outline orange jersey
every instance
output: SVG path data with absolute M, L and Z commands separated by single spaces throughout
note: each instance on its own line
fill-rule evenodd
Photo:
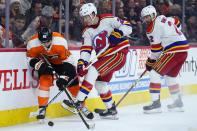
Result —
M 33 58 L 38 58 L 42 59 L 43 58 L 41 54 L 44 54 L 48 56 L 47 58 L 50 63 L 55 64 L 61 64 L 70 56 L 70 52 L 68 51 L 68 47 L 67 42 L 64 37 L 60 34 L 56 32 L 53 32 L 52 36 L 52 42 L 50 48 L 46 48 L 41 42 L 38 38 L 38 34 L 36 34 L 28 41 L 27 48 L 27 53 L 28 61 L 29 61 Z
M 0 25 L 0 48 L 5 48 L 5 40 L 6 32 L 5 28 Z M 9 43 L 8 48 L 12 48 L 12 34 L 13 33 L 9 32 Z

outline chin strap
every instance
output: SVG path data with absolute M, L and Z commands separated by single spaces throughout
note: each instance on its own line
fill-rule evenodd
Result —
M 92 18 L 92 15 L 89 15 L 92 21 L 92 25 L 94 25 L 94 21 L 96 17 L 96 14 L 94 18 Z

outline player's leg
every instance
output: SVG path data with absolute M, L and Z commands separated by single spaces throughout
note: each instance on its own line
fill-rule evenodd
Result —
M 92 89 L 94 84 L 95 84 L 95 82 L 98 76 L 99 76 L 99 72 L 97 70 L 94 66 L 92 66 L 88 69 L 88 73 L 86 74 L 84 79 L 80 87 L 80 89 L 76 97 L 77 101 L 77 103 L 80 107 L 81 105 L 87 97 Z
M 160 77 L 163 76 L 169 72 L 173 67 L 173 62 L 174 54 L 162 54 L 159 58 L 155 63 L 152 68 L 153 68 L 150 72 L 150 85 L 149 90 L 151 97 L 151 99 L 152 103 L 150 105 L 146 106 L 143 107 L 144 111 L 144 113 L 154 113 L 161 112 L 160 94 L 161 86 L 161 81 Z
M 126 54 L 128 53 L 118 52 L 118 53 L 99 59 L 100 62 L 101 60 L 104 64 L 97 65 L 97 63 L 96 62 L 95 66 L 101 75 L 99 76 L 95 85 L 96 88 L 99 94 L 107 109 L 103 112 L 98 114 L 103 117 L 113 116 L 113 118 L 117 118 L 116 115 L 117 115 L 117 111 L 115 105 L 115 104 L 112 99 L 112 94 L 110 90 L 107 86 L 107 82 L 109 82 L 111 80 L 113 73 L 114 72 L 121 69 L 124 65 L 126 61 Z
M 103 81 L 96 81 L 95 87 L 98 92 L 100 95 L 100 97 L 105 105 L 107 110 L 106 110 L 103 112 L 99 113 L 100 116 L 105 117 L 113 117 L 113 119 L 117 119 L 117 111 L 115 106 L 115 102 L 113 102 L 112 98 L 112 94 L 110 89 L 107 86 L 107 82 Z
M 68 77 L 68 81 L 72 80 L 76 75 L 76 70 L 74 66 L 72 64 L 65 62 L 64 64 L 56 66 L 56 73 L 57 71 L 59 75 L 69 76 Z M 67 88 L 68 90 L 71 94 L 74 99 L 75 99 L 80 89 L 79 82 L 77 78 L 71 85 Z M 93 119 L 93 117 L 94 117 L 92 112 L 90 112 L 85 104 L 85 100 L 84 103 L 82 105 L 82 110 L 81 110 L 84 115 L 89 119 Z M 69 100 L 65 99 L 64 101 L 63 99 L 62 107 L 67 110 L 69 106 L 70 107 L 73 107 L 72 103 Z
M 161 86 L 161 81 L 160 77 L 161 75 L 154 70 L 151 70 L 150 73 L 150 85 L 149 90 L 151 98 L 151 102 L 152 101 L 149 105 L 143 107 L 144 113 L 157 113 L 161 112 L 160 94 Z
M 179 72 L 187 57 L 187 52 L 179 52 L 175 53 L 175 58 L 174 63 L 175 63 L 173 68 L 167 73 L 166 80 L 168 86 L 173 102 L 172 104 L 167 106 L 170 112 L 171 111 L 184 111 L 182 107 L 183 107 L 183 104 L 180 91 L 180 87 L 177 81 L 176 82 L 176 78 Z
M 39 112 L 39 116 L 38 114 L 37 119 L 42 120 L 40 121 L 44 120 L 46 113 L 46 105 L 48 104 L 49 96 L 50 86 L 52 86 L 53 79 L 51 75 L 41 75 L 40 78 L 40 86 L 38 90 L 38 96 Z
M 166 76 L 166 81 L 171 95 L 173 102 L 172 104 L 168 105 L 167 106 L 170 112 L 171 111 L 184 111 L 182 107 L 183 107 L 183 104 L 180 91 L 179 85 L 176 81 L 176 77 L 174 77 Z
M 175 79 L 173 79 L 174 76 L 175 78 L 178 74 L 187 56 L 187 52 L 178 52 L 176 53 L 172 53 L 164 54 L 158 59 L 153 67 L 154 70 L 158 73 L 163 76 L 168 75 L 167 78 L 167 82 L 170 87 L 169 86 L 171 93 L 172 91 L 171 95 L 172 94 L 174 93 L 173 90 L 175 90 L 176 94 L 175 92 L 175 96 L 181 96 L 177 94 L 179 94 L 179 87 L 177 83 L 176 85 Z M 168 77 L 169 76 L 171 77 Z

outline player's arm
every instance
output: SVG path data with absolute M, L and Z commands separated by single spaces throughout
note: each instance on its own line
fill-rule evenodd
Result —
M 182 28 L 182 27 L 181 23 L 179 19 L 180 18 L 174 17 L 167 17 L 167 20 L 171 22 L 175 25 L 176 25 L 177 28 L 180 32 Z
M 126 21 L 121 19 L 117 17 L 113 17 L 115 18 L 111 18 L 110 21 L 112 27 L 121 31 L 123 36 L 129 36 L 132 32 L 132 27 L 129 21 Z
M 152 68 L 152 67 L 161 54 L 163 49 L 162 45 L 161 36 L 162 31 L 162 27 L 163 26 L 159 25 L 159 23 L 154 24 L 156 25 L 152 25 L 155 27 L 152 27 L 148 28 L 147 33 L 146 33 L 150 43 L 151 47 L 151 53 L 150 58 L 149 56 L 146 62 L 146 69 L 150 71 Z
M 38 70 L 39 75 L 46 74 L 52 75 L 53 73 L 52 68 L 43 60 L 39 58 L 39 54 L 35 53 L 34 49 L 33 48 L 32 46 L 31 48 L 31 44 L 28 44 L 27 47 L 27 51 L 26 55 L 27 57 L 27 61 L 30 67 L 34 68 L 37 72 Z
M 82 36 L 82 45 L 80 51 L 80 57 L 78 61 L 77 68 L 77 72 L 82 76 L 86 73 L 88 72 L 84 72 L 83 69 L 86 65 L 87 66 L 90 60 L 91 54 L 93 48 L 92 46 L 92 42 L 90 34 L 88 31 L 85 31 L 83 35 Z

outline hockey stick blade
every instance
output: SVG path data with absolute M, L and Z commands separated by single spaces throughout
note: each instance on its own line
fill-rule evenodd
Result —
M 74 114 L 77 114 L 78 112 L 74 107 L 74 110 L 69 109 L 67 105 L 67 107 L 62 105 L 62 109 L 63 108 L 68 111 Z
M 104 109 L 95 109 L 94 112 L 97 113 L 101 113 L 106 110 Z

